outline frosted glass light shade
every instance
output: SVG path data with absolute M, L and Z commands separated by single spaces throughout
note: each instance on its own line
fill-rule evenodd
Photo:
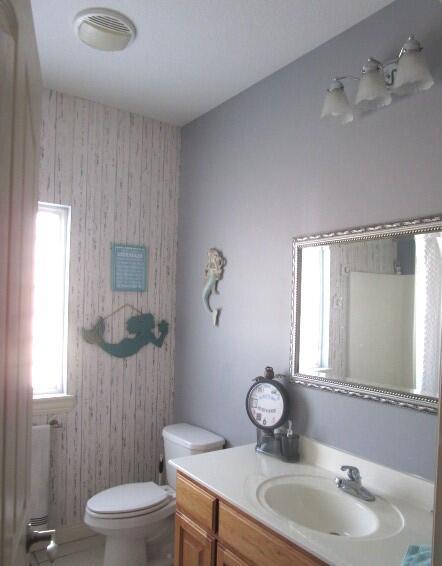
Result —
M 339 86 L 333 86 L 327 91 L 324 102 L 321 114 L 321 118 L 327 118 L 338 121 L 342 124 L 346 124 L 353 121 L 354 115 L 344 90 L 343 85 Z
M 427 90 L 433 86 L 434 81 L 422 51 L 411 51 L 405 53 L 400 56 L 396 75 L 393 88 L 395 94 L 403 95 Z
M 363 73 L 360 80 L 355 102 L 358 107 L 363 110 L 373 110 L 391 104 L 392 100 L 391 95 L 386 86 L 382 69 L 375 69 Z

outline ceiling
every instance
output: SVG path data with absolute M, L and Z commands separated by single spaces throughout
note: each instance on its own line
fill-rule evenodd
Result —
M 126 50 L 119 52 L 99 52 L 81 43 L 76 37 L 72 23 L 78 11 L 96 6 L 95 0 L 32 0 L 38 47 L 45 87 L 51 88 L 179 125 L 184 125 L 389 4 L 392 0 L 123 0 L 100 0 L 99 6 L 119 10 L 133 20 L 137 30 L 137 38 Z

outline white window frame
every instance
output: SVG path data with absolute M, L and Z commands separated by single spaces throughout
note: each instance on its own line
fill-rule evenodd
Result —
M 57 390 L 38 393 L 34 393 L 33 410 L 34 414 L 46 414 L 50 412 L 65 412 L 71 409 L 73 405 L 73 396 L 67 394 L 67 362 L 68 340 L 68 322 L 69 300 L 69 279 L 70 245 L 71 207 L 66 205 L 62 205 L 45 202 L 38 202 L 38 211 L 45 211 L 58 214 L 63 223 L 64 241 L 64 256 L 63 260 L 64 266 L 63 314 L 62 363 L 62 374 L 60 382 L 60 386 Z
M 330 314 L 330 250 L 328 246 L 305 248 L 312 256 L 308 265 L 303 265 L 303 279 L 301 285 L 308 285 L 301 290 L 305 307 L 309 307 L 308 300 L 312 306 L 311 313 L 301 310 L 300 327 L 301 342 L 299 367 L 304 371 L 327 371 L 329 367 L 329 336 Z M 316 347 L 303 348 L 303 340 L 309 341 Z M 313 281 L 318 287 L 313 290 L 309 281 Z M 313 335 L 314 341 L 310 340 Z

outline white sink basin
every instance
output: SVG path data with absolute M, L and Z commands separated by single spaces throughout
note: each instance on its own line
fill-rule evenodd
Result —
M 316 476 L 280 476 L 263 482 L 257 489 L 257 497 L 260 504 L 265 508 L 275 514 L 303 527 L 330 535 L 365 538 L 386 538 L 395 534 L 403 528 L 404 522 L 402 515 L 396 507 L 379 497 L 373 502 L 365 502 L 339 490 L 331 478 Z

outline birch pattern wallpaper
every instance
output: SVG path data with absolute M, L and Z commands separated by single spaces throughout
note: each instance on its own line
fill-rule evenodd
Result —
M 131 113 L 52 91 L 45 91 L 43 99 L 39 201 L 72 205 L 71 228 L 67 392 L 77 397 L 75 407 L 70 413 L 33 418 L 37 425 L 55 416 L 62 427 L 51 430 L 50 524 L 56 527 L 80 524 L 87 499 L 100 490 L 125 482 L 147 481 L 156 477 L 161 446 L 161 429 L 172 420 L 174 382 L 175 288 L 180 132 L 178 128 Z M 105 316 L 126 302 L 145 312 L 152 312 L 157 320 L 166 319 L 170 324 L 169 333 L 161 349 L 148 344 L 135 355 L 125 360 L 111 357 L 96 346 L 85 343 L 81 337 L 81 327 L 92 327 L 99 315 Z M 112 242 L 145 245 L 149 251 L 148 290 L 144 293 L 116 293 L 111 291 L 110 263 Z M 125 322 L 132 312 L 123 310 L 106 321 L 106 337 L 115 343 L 123 338 Z

